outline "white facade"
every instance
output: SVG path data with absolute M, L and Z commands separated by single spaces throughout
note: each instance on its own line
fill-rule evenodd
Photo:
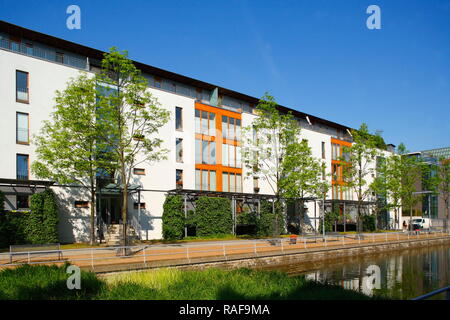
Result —
M 16 179 L 16 154 L 28 155 L 30 164 L 36 159 L 35 148 L 32 142 L 28 145 L 16 143 L 16 112 L 29 114 L 29 138 L 38 133 L 43 121 L 49 119 L 54 106 L 55 91 L 64 89 L 69 79 L 78 75 L 82 69 L 20 53 L 0 46 L 0 140 L 3 153 L 0 159 L 0 179 Z M 162 231 L 162 212 L 166 191 L 176 189 L 176 169 L 183 169 L 183 189 L 195 190 L 195 97 L 180 94 L 152 86 L 148 89 L 163 107 L 173 113 L 170 120 L 157 134 L 164 140 L 162 147 L 168 149 L 167 160 L 139 165 L 138 167 L 145 170 L 145 175 L 134 175 L 131 183 L 140 185 L 142 189 L 140 202 L 146 205 L 138 212 L 133 205 L 137 201 L 137 194 L 130 195 L 133 201 L 129 201 L 129 213 L 139 220 L 141 239 L 161 239 Z M 53 187 L 59 199 L 60 209 L 60 242 L 72 242 L 87 241 L 89 236 L 89 208 L 75 208 L 74 201 L 88 201 L 89 197 L 85 190 L 78 188 Z M 322 143 L 325 143 L 325 156 L 323 160 L 327 165 L 326 173 L 331 174 L 331 138 L 340 137 L 333 128 L 310 129 L 306 121 L 302 118 L 302 138 L 307 139 L 315 157 L 322 160 Z M 16 102 L 16 70 L 27 72 L 29 76 L 29 103 Z M 313 228 L 318 228 L 318 220 L 311 219 L 320 216 L 320 209 L 311 202 L 307 204 L 309 221 Z M 247 177 L 245 166 L 242 170 L 242 191 L 246 193 L 254 193 L 253 179 Z M 255 116 L 246 104 L 242 113 L 242 127 L 250 125 Z M 182 162 L 176 162 L 175 143 L 177 138 L 183 139 L 183 153 Z M 182 107 L 182 130 L 175 130 L 175 107 Z M 273 194 L 269 185 L 261 180 L 259 194 Z M 7 195 L 7 207 L 17 210 L 15 195 Z M 36 179 L 30 171 L 29 180 Z M 331 190 L 326 198 L 331 199 Z

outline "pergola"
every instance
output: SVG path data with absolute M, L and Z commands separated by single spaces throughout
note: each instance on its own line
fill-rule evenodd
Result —
M 327 209 L 332 207 L 334 205 L 342 205 L 343 207 L 343 217 L 344 217 L 343 221 L 344 229 L 344 233 L 346 230 L 346 225 L 347 223 L 345 214 L 346 212 L 346 207 L 354 208 L 358 207 L 359 203 L 357 200 L 344 200 L 334 199 L 324 200 L 324 204 Z M 361 203 L 363 207 L 367 208 L 368 207 L 377 203 L 376 201 L 362 201 Z
M 33 180 L 10 179 L 0 178 L 0 190 L 6 195 L 28 195 L 36 193 L 40 189 L 46 189 L 54 185 L 55 181 Z
M 250 193 L 232 192 L 208 191 L 203 191 L 188 189 L 175 189 L 167 191 L 167 195 L 179 195 L 183 196 L 184 202 L 184 210 L 185 218 L 187 218 L 188 206 L 194 209 L 194 204 L 195 200 L 202 196 L 227 198 L 231 199 L 231 207 L 233 223 L 233 234 L 236 234 L 237 201 L 241 201 L 243 208 L 246 204 L 253 211 L 260 215 L 261 204 L 261 200 L 267 200 L 272 202 L 272 212 L 275 213 L 275 206 L 274 206 L 277 196 L 269 194 Z M 308 202 L 309 201 L 315 201 L 315 198 L 282 198 L 279 200 L 287 200 Z M 187 227 L 185 227 L 185 236 L 187 236 Z

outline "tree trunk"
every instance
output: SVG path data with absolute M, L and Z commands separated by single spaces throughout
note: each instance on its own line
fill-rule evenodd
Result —
M 128 243 L 127 238 L 127 218 L 128 198 L 128 187 L 126 181 L 125 169 L 125 165 L 123 164 L 121 175 L 121 183 L 123 184 L 122 197 L 122 220 L 123 234 L 122 245 L 126 247 Z
M 91 227 L 90 238 L 90 245 L 94 245 L 95 241 L 95 191 L 93 187 L 91 189 L 91 198 L 90 217 L 90 223 Z

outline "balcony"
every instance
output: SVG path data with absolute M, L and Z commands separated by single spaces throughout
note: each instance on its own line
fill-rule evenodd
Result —
M 47 49 L 27 45 L 6 39 L 0 39 L 0 48 L 10 51 L 20 53 L 25 55 L 34 57 L 61 64 L 66 65 L 80 69 L 87 69 L 87 59 L 82 59 L 68 55 L 64 55 L 62 59 L 60 54 L 58 54 L 54 51 Z

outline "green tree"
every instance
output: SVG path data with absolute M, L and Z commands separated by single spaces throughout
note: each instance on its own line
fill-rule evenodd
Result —
M 249 170 L 247 171 L 249 176 L 266 181 L 272 190 L 276 198 L 274 206 L 276 213 L 281 213 L 284 207 L 282 203 L 282 199 L 294 195 L 298 195 L 295 189 L 302 183 L 303 188 L 311 182 L 306 182 L 306 174 L 304 171 L 305 166 L 302 162 L 308 165 L 313 162 L 309 153 L 307 144 L 299 142 L 301 130 L 299 124 L 295 119 L 291 113 L 281 113 L 277 108 L 278 105 L 273 97 L 266 93 L 260 100 L 255 110 L 258 117 L 253 121 L 252 125 L 243 128 L 243 160 L 245 165 Z M 296 175 L 289 180 L 287 179 L 291 174 L 292 170 L 296 170 Z M 282 226 L 276 225 L 276 233 L 280 234 Z M 303 158 L 298 159 L 294 156 L 289 156 L 290 151 Z
M 421 170 L 416 158 L 407 155 L 408 151 L 402 142 L 397 149 L 397 153 L 385 158 L 379 165 L 377 169 L 377 175 L 370 187 L 376 193 L 386 199 L 385 210 L 394 210 L 394 224 L 397 229 L 400 229 L 400 210 L 403 208 L 412 208 L 418 200 L 415 194 L 416 189 L 415 185 L 420 176 Z
M 130 60 L 126 51 L 120 52 L 114 46 L 103 58 L 101 71 L 96 77 L 102 92 L 98 97 L 98 106 L 97 111 L 100 121 L 105 129 L 99 134 L 99 140 L 108 147 L 108 151 L 113 153 L 116 160 L 118 182 L 122 191 L 122 205 L 121 212 L 123 227 L 123 244 L 127 245 L 127 227 L 128 189 L 134 168 L 141 163 L 157 161 L 166 158 L 167 150 L 160 147 L 163 141 L 157 135 L 159 129 L 170 119 L 170 112 L 160 107 L 157 100 L 148 90 L 148 83 L 146 79 Z
M 376 158 L 379 153 L 376 146 L 379 139 L 369 133 L 367 125 L 363 123 L 358 130 L 352 130 L 353 143 L 350 147 L 344 146 L 343 149 L 343 155 L 339 159 L 342 164 L 342 175 L 345 187 L 353 191 L 357 197 L 357 230 L 361 232 L 361 221 L 362 209 L 364 202 L 368 200 L 371 193 L 369 186 L 369 179 L 374 172 L 374 168 L 373 164 Z
M 163 214 L 162 218 L 163 228 L 163 238 L 166 240 L 173 240 L 182 239 L 184 236 L 184 230 L 186 223 L 184 213 L 184 207 L 183 198 L 178 195 L 168 195 L 165 200 L 163 207 Z
M 430 165 L 426 169 L 425 175 L 427 176 L 425 188 L 431 191 L 443 200 L 445 208 L 444 230 L 448 231 L 448 223 L 450 207 L 450 160 L 442 157 L 438 159 L 437 164 Z
M 288 144 L 286 147 L 286 153 L 283 159 L 282 166 L 282 171 L 280 183 L 281 192 L 286 198 L 300 199 L 308 197 L 316 197 L 320 198 L 329 191 L 329 183 L 324 173 L 326 164 L 313 156 L 307 140 L 303 140 L 299 142 L 300 137 L 296 137 L 298 140 Z M 299 207 L 301 211 L 299 217 L 300 221 L 299 226 L 303 220 L 304 212 L 303 213 L 304 203 L 302 199 Z
M 38 135 L 34 137 L 34 142 L 38 159 L 32 163 L 32 171 L 37 177 L 54 180 L 61 184 L 75 184 L 80 185 L 90 193 L 90 241 L 92 245 L 95 240 L 95 209 L 96 177 L 100 169 L 109 170 L 109 164 L 104 157 L 99 157 L 98 153 L 102 148 L 97 138 L 99 133 L 104 129 L 97 120 L 96 109 L 97 103 L 96 80 L 83 73 L 76 78 L 69 81 L 66 88 L 62 91 L 56 91 L 56 104 L 50 120 L 45 121 Z

